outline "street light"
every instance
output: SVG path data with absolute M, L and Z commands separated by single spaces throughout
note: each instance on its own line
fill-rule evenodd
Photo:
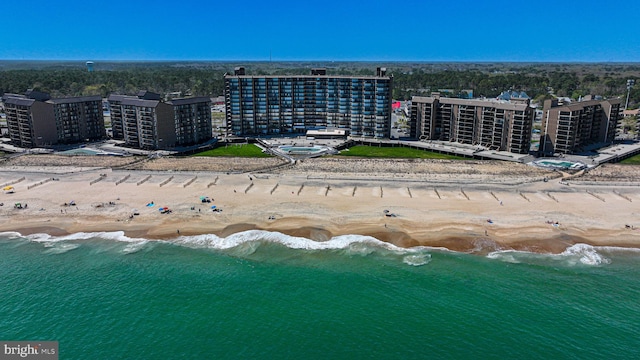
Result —
M 627 110 L 628 106 L 630 91 L 633 86 L 634 86 L 635 82 L 635 80 L 633 79 L 628 79 L 627 82 L 627 88 L 628 92 L 627 94 L 625 106 L 625 110 Z

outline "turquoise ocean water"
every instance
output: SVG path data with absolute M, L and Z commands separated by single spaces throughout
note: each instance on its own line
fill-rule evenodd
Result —
M 16 233 L 0 233 L 0 340 L 59 340 L 61 359 L 426 359 L 431 358 L 640 359 L 640 251 L 575 245 L 560 255 L 544 255 L 516 252 L 501 252 L 484 255 L 462 254 L 439 249 L 399 249 L 363 236 L 343 236 L 324 243 L 267 232 L 251 231 L 221 239 L 213 235 L 180 238 L 162 242 L 128 238 L 119 233 L 76 234 L 58 238 L 45 235 L 22 236 Z

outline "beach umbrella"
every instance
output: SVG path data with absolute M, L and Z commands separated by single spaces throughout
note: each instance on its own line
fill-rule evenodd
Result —
M 215 209 L 216 207 L 217 206 L 213 205 L 212 204 L 211 209 Z
M 13 190 L 15 188 L 12 186 L 6 186 L 2 189 L 5 191 Z

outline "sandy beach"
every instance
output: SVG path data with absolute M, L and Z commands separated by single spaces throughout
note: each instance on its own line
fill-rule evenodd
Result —
M 0 185 L 14 187 L 14 193 L 0 193 L 0 231 L 17 231 L 23 234 L 43 232 L 56 235 L 78 232 L 123 231 L 129 236 L 162 239 L 209 233 L 223 236 L 250 229 L 268 230 L 325 241 L 336 235 L 352 234 L 367 235 L 402 247 L 423 246 L 445 247 L 452 250 L 483 253 L 509 249 L 557 253 L 576 243 L 611 246 L 640 247 L 640 205 L 639 170 L 632 166 L 605 165 L 579 177 L 571 178 L 568 186 L 560 183 L 563 174 L 520 164 L 488 161 L 402 160 L 381 160 L 333 158 L 311 159 L 290 166 L 278 159 L 196 158 L 163 158 L 151 160 L 140 158 L 65 157 L 48 156 L 22 156 L 0 162 Z M 172 212 L 163 214 L 158 210 L 167 206 Z M 212 202 L 202 202 L 200 197 L 208 197 Z M 13 207 L 19 202 L 23 209 Z

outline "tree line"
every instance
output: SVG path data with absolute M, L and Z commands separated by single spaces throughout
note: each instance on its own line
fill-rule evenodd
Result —
M 78 96 L 99 95 L 106 97 L 112 94 L 135 94 L 140 90 L 147 90 L 161 94 L 177 92 L 187 95 L 217 96 L 223 94 L 223 71 L 189 68 L 154 67 L 150 68 L 137 68 L 122 70 L 100 71 L 89 72 L 85 69 L 49 69 L 0 71 L 0 93 L 23 93 L 28 89 L 33 89 L 49 93 L 53 98 Z
M 387 66 L 387 75 L 393 75 L 393 99 L 408 100 L 414 95 L 426 96 L 435 91 L 446 91 L 449 96 L 458 96 L 472 91 L 474 97 L 495 97 L 505 90 L 525 91 L 529 96 L 539 101 L 554 95 L 575 98 L 590 94 L 608 97 L 620 96 L 626 98 L 628 79 L 635 79 L 637 84 L 630 92 L 630 107 L 638 107 L 640 103 L 640 65 L 552 64 L 511 65 L 507 64 L 457 64 L 450 66 L 443 64 L 415 64 L 393 63 Z M 89 72 L 82 66 L 41 66 L 37 68 L 0 67 L 0 93 L 22 93 L 29 88 L 50 93 L 52 97 L 99 95 L 106 97 L 110 94 L 134 94 L 143 89 L 162 94 L 178 92 L 184 95 L 205 96 L 218 96 L 224 93 L 223 74 L 233 72 L 234 64 L 213 63 L 209 64 L 131 63 L 122 63 Z M 262 75 L 286 75 L 309 74 L 310 67 L 326 67 L 329 75 L 352 75 L 367 76 L 375 74 L 376 65 L 369 63 L 293 63 L 252 63 L 247 66 L 247 74 Z

